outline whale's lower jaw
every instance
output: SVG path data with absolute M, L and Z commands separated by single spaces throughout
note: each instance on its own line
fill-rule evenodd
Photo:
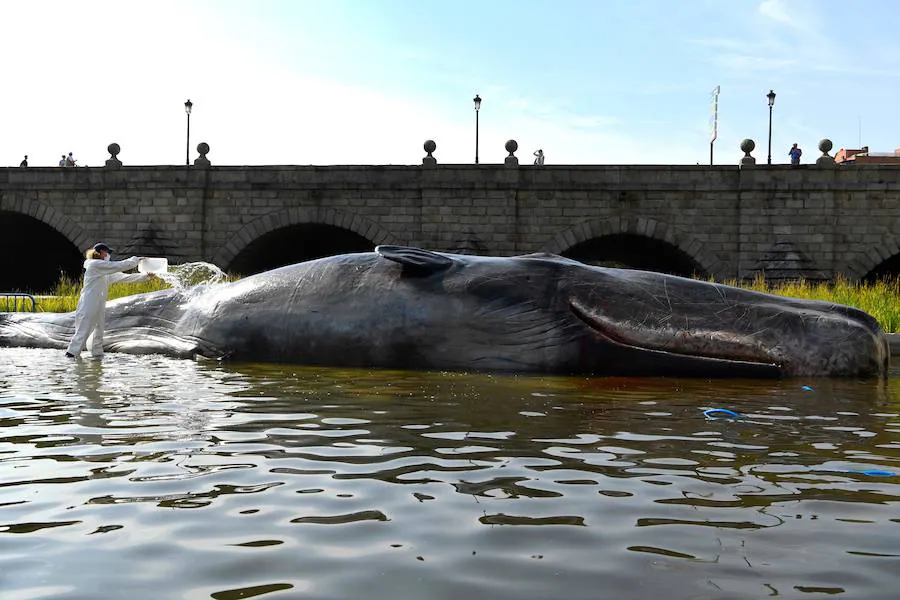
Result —
M 682 351 L 656 346 L 652 342 L 642 343 L 637 342 L 640 332 L 627 330 L 595 317 L 576 301 L 570 301 L 569 305 L 572 313 L 606 344 L 613 346 L 632 356 L 633 360 L 643 363 L 651 362 L 666 365 L 667 370 L 683 374 L 697 373 L 713 377 L 760 377 L 775 378 L 787 375 L 781 365 L 764 358 L 757 360 L 742 358 L 734 358 L 714 353 L 706 354 L 688 351 Z

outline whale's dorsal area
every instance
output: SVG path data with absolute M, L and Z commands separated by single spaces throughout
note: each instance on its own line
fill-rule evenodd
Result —
M 375 253 L 384 258 L 408 267 L 426 272 L 434 272 L 446 269 L 453 264 L 453 259 L 448 256 L 435 252 L 412 247 L 389 245 L 380 245 L 375 248 Z

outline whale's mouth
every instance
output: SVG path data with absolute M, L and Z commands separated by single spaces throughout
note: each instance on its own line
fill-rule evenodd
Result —
M 764 349 L 747 343 L 742 338 L 723 332 L 694 332 L 683 330 L 662 332 L 620 323 L 587 308 L 576 299 L 571 299 L 568 304 L 574 316 L 605 342 L 621 349 L 638 353 L 642 355 L 677 362 L 681 368 L 690 367 L 726 375 L 740 375 L 778 377 L 783 375 L 782 365 L 767 354 Z

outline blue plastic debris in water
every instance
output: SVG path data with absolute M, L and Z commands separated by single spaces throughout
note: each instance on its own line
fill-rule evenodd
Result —
M 835 472 L 847 473 L 877 477 L 893 477 L 898 476 L 898 473 L 889 470 L 875 469 L 834 469 Z
M 807 385 L 803 385 L 801 389 L 805 391 L 813 391 L 815 390 L 811 387 Z
M 713 419 L 721 417 L 725 417 L 738 418 L 741 416 L 740 413 L 727 409 L 721 408 L 712 408 L 704 411 L 704 415 L 708 418 Z
M 869 476 L 886 476 L 884 477 L 896 476 L 897 474 L 891 471 L 886 470 L 872 469 L 868 469 L 870 470 L 859 471 L 859 473 Z

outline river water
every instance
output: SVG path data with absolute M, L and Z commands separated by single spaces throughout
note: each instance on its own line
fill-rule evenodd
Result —
M 101 360 L 70 361 L 54 350 L 0 349 L 0 597 L 4 599 L 83 598 L 551 599 L 640 598 L 897 598 L 900 575 L 900 456 L 900 369 L 886 382 L 831 380 L 768 381 L 526 377 L 324 369 L 274 365 L 233 365 L 111 354 Z M 740 411 L 739 419 L 704 415 L 710 407 Z

